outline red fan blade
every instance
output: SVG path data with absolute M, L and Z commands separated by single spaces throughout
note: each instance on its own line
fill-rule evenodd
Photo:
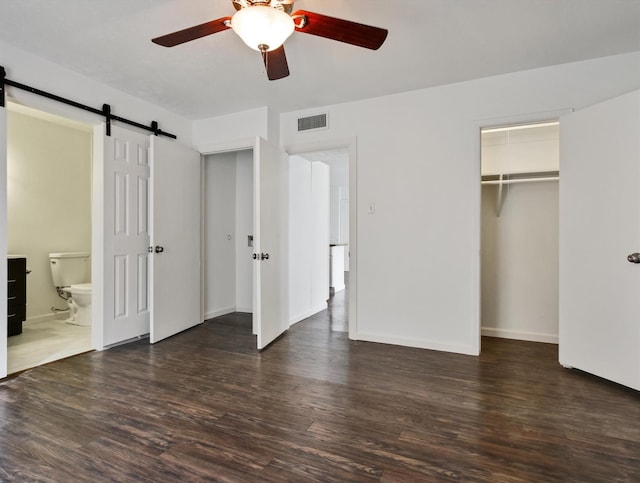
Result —
M 267 73 L 269 80 L 277 80 L 289 76 L 289 72 L 288 65 L 285 53 L 284 46 L 279 47 L 279 48 L 269 52 L 265 52 L 262 54 Z
M 178 31 L 152 39 L 152 42 L 165 47 L 171 47 L 225 30 L 231 28 L 227 24 L 231 19 L 231 17 L 224 17 Z
M 373 50 L 377 50 L 384 42 L 388 34 L 388 30 L 353 22 L 344 20 L 302 10 L 293 13 L 292 16 L 296 22 L 296 30 L 305 33 L 339 41 Z M 299 28 L 300 21 L 294 17 L 301 16 L 306 17 L 306 22 L 303 22 Z

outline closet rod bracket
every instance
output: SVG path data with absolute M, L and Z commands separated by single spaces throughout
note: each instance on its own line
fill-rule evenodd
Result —
M 496 217 L 500 217 L 504 204 L 507 193 L 504 188 L 504 175 L 500 173 L 499 177 L 499 181 L 497 197 L 496 204 Z

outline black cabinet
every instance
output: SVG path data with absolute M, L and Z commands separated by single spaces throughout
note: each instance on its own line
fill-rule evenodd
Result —
M 7 294 L 8 298 L 7 313 L 7 336 L 17 335 L 22 333 L 22 324 L 26 317 L 26 277 L 27 273 L 26 258 L 22 257 L 10 257 L 8 260 L 8 285 Z

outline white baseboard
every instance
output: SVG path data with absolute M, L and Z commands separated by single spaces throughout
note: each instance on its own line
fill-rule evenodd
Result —
M 328 304 L 326 302 L 308 310 L 302 312 L 293 316 L 289 320 L 289 327 L 313 315 L 326 309 Z
M 235 312 L 236 311 L 236 307 L 225 307 L 227 308 L 218 309 L 213 311 L 207 312 L 204 315 L 205 320 L 206 320 L 224 315 Z
M 68 310 L 64 310 L 66 311 L 62 311 L 55 313 L 51 313 L 27 318 L 23 323 L 23 325 L 29 325 L 47 321 L 67 319 L 68 315 Z
M 407 337 L 401 337 L 370 333 L 366 332 L 358 332 L 353 340 L 358 340 L 372 342 L 403 346 L 410 347 L 433 350 L 457 353 L 476 356 L 479 355 L 479 348 L 461 344 L 454 344 L 444 343 L 427 339 L 423 339 Z
M 234 312 L 250 313 L 254 312 L 252 307 L 236 307 Z
M 497 328 L 481 327 L 481 334 L 484 336 L 503 338 L 528 341 L 558 344 L 559 338 L 558 334 L 551 334 L 531 332 Z

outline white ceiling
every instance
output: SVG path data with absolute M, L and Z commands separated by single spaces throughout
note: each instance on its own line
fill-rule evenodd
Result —
M 232 15 L 235 11 L 230 0 L 1 0 L 0 5 L 0 39 L 118 89 L 163 106 L 192 120 L 268 105 L 281 112 L 314 107 L 545 66 L 640 50 L 640 0 L 381 0 L 298 0 L 294 7 L 389 29 L 389 37 L 378 52 L 296 32 L 285 44 L 291 76 L 277 81 L 267 81 L 259 53 L 250 49 L 230 30 L 168 49 L 151 43 L 151 38 L 220 17 Z M 10 65 L 6 65 L 9 79 L 37 86 L 37 79 L 12 78 Z

